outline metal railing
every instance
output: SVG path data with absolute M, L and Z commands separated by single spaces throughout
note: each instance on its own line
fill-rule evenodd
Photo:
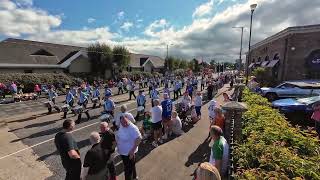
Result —
M 230 139 L 229 143 L 230 141 L 229 148 L 229 161 L 228 176 L 228 180 L 233 180 L 234 178 L 235 169 L 234 162 L 233 152 L 235 144 L 234 141 L 234 126 L 235 128 L 234 113 L 231 119 L 230 126 Z

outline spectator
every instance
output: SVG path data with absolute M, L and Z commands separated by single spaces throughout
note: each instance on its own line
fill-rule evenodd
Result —
M 213 96 L 213 92 L 214 88 L 213 84 L 210 82 L 208 83 L 207 92 L 207 96 L 208 100 L 212 100 Z
M 34 87 L 34 93 L 36 93 L 39 97 L 41 94 L 41 90 L 38 84 L 37 83 Z
M 17 94 L 18 92 L 17 86 L 15 82 L 12 82 L 10 86 L 10 90 L 11 90 L 13 94 Z
M 172 123 L 171 127 L 172 133 L 176 135 L 180 135 L 183 134 L 182 127 L 182 123 L 180 118 L 179 117 L 177 112 L 175 111 L 173 111 L 172 114 Z
M 215 110 L 214 108 L 215 116 L 215 120 L 214 120 L 212 125 L 211 123 L 211 126 L 215 125 L 219 127 L 223 130 L 224 130 L 225 120 L 225 118 L 222 112 L 221 108 L 216 108 Z
M 100 135 L 102 139 L 101 140 L 101 146 L 105 151 L 110 153 L 110 158 L 107 164 L 108 169 L 110 174 L 110 180 L 116 180 L 116 172 L 114 162 L 116 142 L 115 136 L 113 132 L 109 127 L 108 123 L 106 122 L 101 122 L 100 127 Z
M 161 104 L 162 108 L 162 122 L 164 129 L 164 134 L 163 139 L 167 139 L 168 137 L 168 133 L 170 128 L 171 122 L 172 107 L 173 108 L 172 102 L 167 93 L 164 94 L 164 99 Z
M 79 150 L 77 143 L 72 136 L 71 132 L 74 128 L 76 123 L 72 120 L 68 119 L 63 122 L 63 130 L 55 135 L 55 139 L 54 140 L 56 148 L 59 153 L 61 158 L 62 164 L 66 171 L 66 176 L 65 180 L 80 180 L 81 168 L 81 162 Z
M 201 116 L 201 111 L 202 101 L 202 97 L 201 92 L 197 92 L 197 94 L 195 98 L 195 103 L 194 101 L 196 113 L 199 119 Z
M 232 101 L 232 99 L 227 93 L 223 93 L 224 102 L 228 102 Z
M 134 116 L 129 112 L 127 112 L 127 107 L 124 103 L 124 105 L 121 105 L 120 109 L 121 111 L 122 112 L 118 113 L 114 120 L 114 124 L 118 129 L 120 126 L 120 120 L 122 116 L 124 116 L 133 123 L 135 123 L 136 122 Z
M 149 138 L 147 137 L 150 135 L 152 122 L 151 121 L 151 113 L 149 112 L 145 112 L 145 117 L 143 121 L 142 126 L 140 129 L 140 131 L 142 135 L 143 139 Z
M 216 167 L 215 167 L 211 164 L 207 162 L 205 162 L 200 164 L 195 173 L 195 175 L 194 180 L 221 180 L 221 176 L 220 176 L 219 172 Z
M 129 180 L 138 179 L 136 172 L 135 162 L 136 160 L 135 154 L 137 153 L 139 144 L 140 144 L 142 138 L 139 129 L 124 116 L 120 117 L 120 127 L 118 132 L 116 136 L 118 152 L 121 156 L 124 165 L 125 179 L 125 180 Z
M 105 180 L 109 178 L 109 174 L 107 166 L 107 163 L 110 157 L 110 152 L 105 151 L 101 146 L 100 142 L 101 138 L 98 132 L 92 132 L 90 136 L 90 141 L 92 145 L 91 149 L 89 150 L 85 156 L 82 173 L 81 174 L 82 179 L 89 180 Z
M 221 128 L 217 126 L 212 126 L 210 130 L 211 137 L 213 141 L 213 144 L 211 149 L 210 162 L 213 165 L 219 170 L 219 172 L 222 176 L 226 174 L 227 170 L 228 158 L 229 150 L 229 146 L 227 143 L 226 139 L 222 136 L 223 132 Z
M 161 125 L 162 117 L 162 110 L 163 112 L 161 105 L 160 107 L 160 103 L 158 99 L 155 99 L 154 102 L 154 106 L 151 110 L 152 116 L 152 128 L 154 135 L 154 140 L 152 144 L 154 147 L 158 147 L 158 143 L 163 143 L 161 138 L 162 136 L 162 123 Z
M 208 112 L 209 116 L 210 124 L 214 123 L 212 124 L 214 124 L 215 116 L 215 110 L 217 107 L 217 102 L 215 100 L 211 100 L 209 103 L 208 110 L 210 111 Z
M 313 109 L 314 111 L 311 118 L 315 121 L 315 129 L 318 135 L 318 139 L 320 139 L 320 103 L 316 103 L 313 105 Z

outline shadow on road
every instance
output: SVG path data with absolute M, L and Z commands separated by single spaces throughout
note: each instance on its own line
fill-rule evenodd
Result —
M 208 141 L 205 139 L 198 147 L 194 152 L 190 154 L 186 163 L 185 164 L 186 167 L 188 167 L 194 164 L 196 164 L 204 162 L 208 162 L 209 160 L 210 153 L 210 149 L 209 145 L 210 141 Z

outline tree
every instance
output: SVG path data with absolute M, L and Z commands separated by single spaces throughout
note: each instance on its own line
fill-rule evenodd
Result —
M 91 45 L 87 48 L 88 52 L 88 56 L 90 60 L 92 63 L 91 68 L 93 73 L 98 76 L 104 76 L 105 70 L 110 68 L 111 70 L 112 66 L 112 51 L 109 45 L 104 44 L 96 43 L 98 44 L 93 44 Z
M 129 64 L 130 60 L 130 54 L 126 47 L 122 46 L 115 46 L 112 51 L 113 53 L 113 62 L 116 63 L 120 70 L 123 70 L 127 68 Z
M 199 72 L 200 70 L 200 66 L 198 60 L 194 59 L 191 61 L 193 64 L 193 71 L 195 72 Z
M 210 64 L 213 68 L 216 64 L 216 60 L 212 59 L 210 62 Z
M 173 70 L 179 69 L 179 68 L 181 61 L 181 60 L 176 58 L 174 59 L 173 60 Z
M 180 69 L 187 69 L 188 68 L 188 64 L 187 60 L 183 59 L 181 59 L 179 66 Z

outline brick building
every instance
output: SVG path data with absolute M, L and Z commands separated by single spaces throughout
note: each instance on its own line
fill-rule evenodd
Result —
M 270 77 L 279 82 L 286 80 L 316 79 L 320 79 L 320 24 L 318 25 L 300 26 L 290 27 L 280 32 L 257 43 L 251 47 L 251 54 L 248 62 L 249 66 L 248 67 L 250 72 L 257 67 L 263 67 L 267 69 Z

